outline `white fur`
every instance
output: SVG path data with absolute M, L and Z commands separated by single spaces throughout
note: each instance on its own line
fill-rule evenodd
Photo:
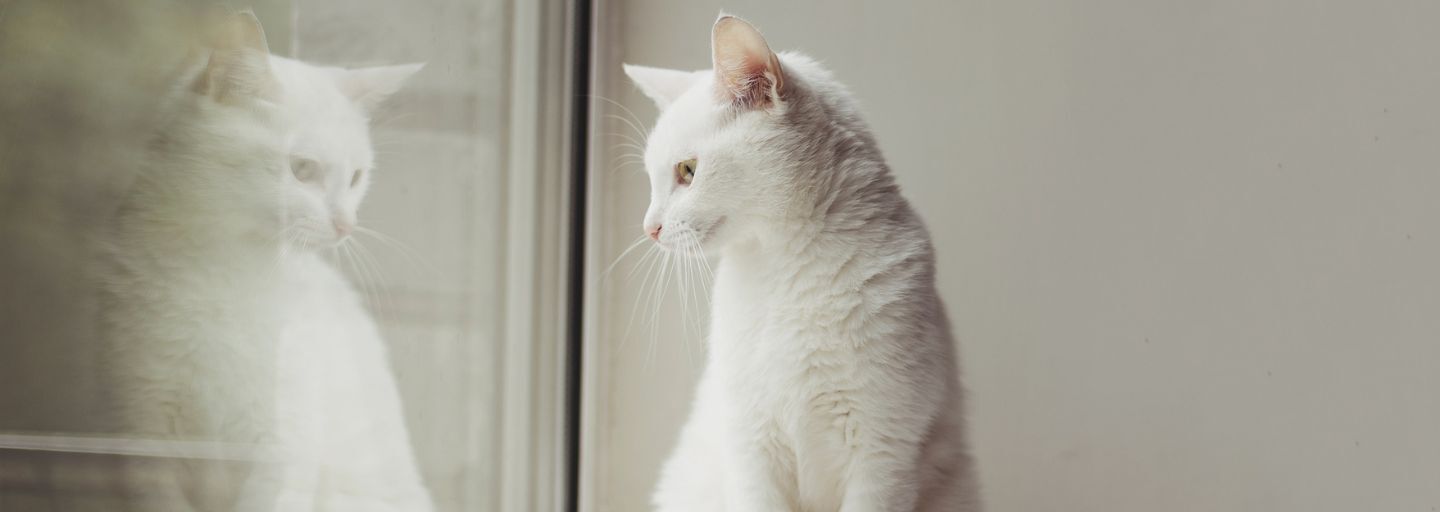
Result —
M 235 30 L 251 30 L 251 40 L 218 47 L 204 66 L 178 83 L 168 119 L 156 135 L 132 191 L 101 244 L 101 324 L 106 350 L 105 375 L 125 436 L 240 443 L 258 463 L 236 464 L 203 459 L 138 466 L 128 476 L 133 494 L 144 497 L 135 510 L 427 511 L 434 508 L 419 476 L 383 339 L 350 284 L 315 252 L 342 240 L 368 187 L 373 155 L 369 139 L 367 109 L 379 98 L 347 95 L 347 91 L 392 92 L 418 67 L 380 68 L 357 72 L 313 66 L 267 54 L 253 17 Z M 299 180 L 292 166 L 308 160 L 315 171 L 309 181 Z
M 737 18 L 721 17 L 713 34 L 716 70 L 691 73 L 627 66 L 627 72 L 663 109 L 644 152 L 653 197 L 645 218 L 646 230 L 661 226 L 659 245 L 683 253 L 694 245 L 721 258 L 716 271 L 708 358 L 690 416 L 653 496 L 657 510 L 678 512 L 835 511 L 977 511 L 981 509 L 966 438 L 954 343 L 934 282 L 934 256 L 925 227 L 902 196 L 848 92 L 812 59 L 791 52 L 775 57 L 757 31 Z M 674 164 L 693 158 L 699 163 L 691 185 L 676 182 Z

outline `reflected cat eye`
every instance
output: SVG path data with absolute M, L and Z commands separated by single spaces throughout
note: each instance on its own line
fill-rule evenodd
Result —
M 303 182 L 313 182 L 319 177 L 319 167 L 316 161 L 303 158 L 296 158 L 291 160 L 291 170 L 295 178 Z
M 695 170 L 697 163 L 697 159 L 689 159 L 676 164 L 674 168 L 677 182 L 683 185 L 690 185 L 694 178 Z

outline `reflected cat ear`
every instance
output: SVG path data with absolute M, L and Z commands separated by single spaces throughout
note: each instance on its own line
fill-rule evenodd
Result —
M 409 64 L 338 70 L 337 85 L 343 93 L 367 112 L 373 112 L 387 98 L 399 90 L 408 79 L 424 67 L 424 63 Z
M 764 38 L 756 28 L 745 20 L 733 16 L 722 14 L 712 28 L 712 60 L 717 81 L 716 94 L 719 101 L 726 104 L 733 104 L 741 108 L 763 108 L 778 102 L 784 94 L 785 78 L 779 59 L 770 49 Z
M 270 54 L 262 26 L 251 11 L 246 11 L 219 14 L 212 39 L 212 50 L 205 69 L 195 84 L 196 92 L 222 102 L 231 102 L 244 98 L 272 100 L 278 98 L 279 86 L 270 70 L 269 59 Z
M 696 73 L 692 72 L 635 65 L 624 64 L 623 69 L 626 74 L 644 94 L 652 99 L 661 110 L 665 109 L 676 99 L 691 87 L 696 82 Z

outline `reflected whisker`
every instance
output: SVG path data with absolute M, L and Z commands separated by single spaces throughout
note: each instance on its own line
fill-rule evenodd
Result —
M 387 317 L 388 300 L 385 294 L 385 280 L 380 274 L 375 264 L 367 254 L 364 247 L 356 241 L 352 243 L 352 252 L 360 266 L 367 276 L 366 280 L 369 284 L 370 294 L 370 302 L 377 317 Z
M 385 303 L 387 299 L 384 284 L 385 280 L 378 266 L 378 262 L 374 261 L 367 248 L 362 245 L 359 240 L 352 237 L 347 239 L 353 257 L 364 277 L 363 279 L 369 283 L 369 296 L 377 316 L 385 316 Z
M 395 250 L 411 264 L 421 267 L 433 275 L 440 275 L 439 271 L 433 264 L 417 251 L 398 239 L 377 230 L 357 225 L 354 230 L 358 234 L 364 234 L 372 237 L 381 243 Z

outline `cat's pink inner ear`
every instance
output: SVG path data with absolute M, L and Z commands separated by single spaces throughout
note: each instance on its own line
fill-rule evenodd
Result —
M 261 24 L 250 11 L 228 13 L 221 17 L 215 28 L 212 40 L 213 47 L 205 70 L 195 84 L 195 91 L 223 102 L 246 98 L 273 100 L 278 96 L 278 84 L 270 70 L 268 45 Z
M 345 95 L 366 111 L 373 111 L 386 99 L 398 91 L 408 79 L 424 67 L 424 63 L 409 64 L 340 70 L 337 78 L 337 85 Z
M 785 86 L 784 73 L 778 58 L 770 49 L 764 38 L 754 26 L 742 19 L 732 16 L 722 15 L 716 22 L 712 31 L 712 47 L 714 71 L 718 82 L 716 89 L 718 100 L 748 108 L 759 108 L 768 106 L 782 98 Z

